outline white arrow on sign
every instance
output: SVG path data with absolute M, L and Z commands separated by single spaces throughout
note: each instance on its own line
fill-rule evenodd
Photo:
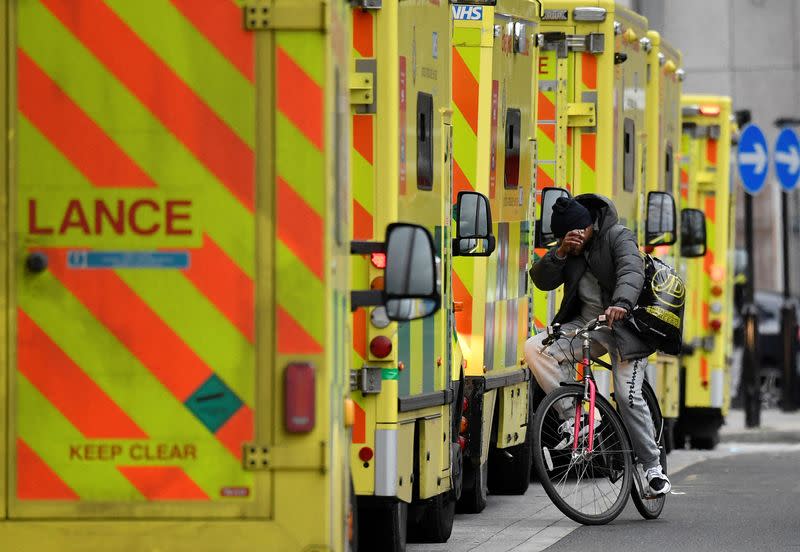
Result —
M 783 151 L 775 151 L 775 160 L 782 165 L 787 165 L 790 174 L 796 174 L 800 169 L 800 153 L 796 147 L 790 145 L 789 152 Z
M 744 165 L 756 165 L 754 170 L 755 174 L 760 174 L 764 172 L 767 166 L 768 158 L 767 153 L 761 143 L 757 142 L 754 144 L 755 150 L 754 152 L 747 152 L 739 151 L 739 162 Z

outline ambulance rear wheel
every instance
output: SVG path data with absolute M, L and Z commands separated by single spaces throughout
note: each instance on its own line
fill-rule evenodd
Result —
M 529 485 L 532 465 L 533 443 L 532 421 L 535 415 L 532 386 L 530 386 L 528 396 L 528 424 L 524 441 L 517 445 L 503 449 L 493 449 L 490 454 L 490 464 L 489 468 L 488 489 L 492 494 L 513 495 L 524 495 Z
M 409 523 L 408 542 L 429 543 L 445 543 L 451 535 L 455 513 L 455 499 L 451 491 L 447 491 L 427 500 L 422 504 L 412 506 L 412 511 L 416 511 L 415 521 Z
M 706 435 L 692 435 L 690 438 L 691 448 L 701 450 L 711 450 L 715 448 L 719 441 L 719 433 L 717 429 L 711 433 Z
M 485 509 L 487 503 L 488 489 L 488 460 L 476 468 L 470 463 L 466 463 L 463 469 L 463 487 L 460 499 L 457 504 L 459 513 L 479 513 Z
M 408 504 L 398 499 L 375 501 L 374 497 L 368 497 L 371 501 L 363 508 L 359 507 L 359 517 L 358 524 L 359 528 L 358 543 L 361 550 L 378 550 L 390 552 L 404 552 L 406 548 L 408 519 Z

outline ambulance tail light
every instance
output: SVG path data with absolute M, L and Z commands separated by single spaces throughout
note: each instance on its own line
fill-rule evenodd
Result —
M 713 296 L 718 297 L 722 295 L 723 291 L 722 287 L 719 285 L 715 285 L 713 286 L 712 286 L 710 291 Z
M 721 110 L 720 106 L 716 105 L 701 105 L 699 109 L 701 115 L 713 117 L 719 115 Z
M 718 333 L 721 329 L 722 324 L 721 320 L 717 319 L 713 319 L 715 320 L 711 320 L 710 325 L 711 329 L 716 333 Z
M 462 434 L 466 432 L 468 428 L 468 421 L 466 417 L 462 415 L 460 422 L 460 424 L 459 433 L 463 433 Z
M 360 449 L 358 455 L 360 460 L 365 463 L 370 461 L 374 457 L 374 452 L 372 448 L 364 446 Z
M 306 433 L 313 430 L 315 423 L 315 372 L 313 366 L 308 363 L 291 363 L 286 367 L 284 379 L 284 397 L 285 401 L 284 414 L 286 431 L 290 433 Z
M 465 397 L 464 396 L 462 403 L 462 413 L 466 413 L 468 412 L 469 404 L 469 400 Z
M 374 252 L 370 254 L 370 260 L 373 266 L 378 269 L 386 269 L 386 252 Z
M 371 340 L 369 348 L 372 355 L 378 358 L 386 358 L 392 351 L 392 342 L 389 337 L 380 335 L 375 337 Z
M 466 449 L 467 445 L 467 440 L 464 436 L 459 436 L 458 439 L 458 443 L 460 448 L 462 452 Z

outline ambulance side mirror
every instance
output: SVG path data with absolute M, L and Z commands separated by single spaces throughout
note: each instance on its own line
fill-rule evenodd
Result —
M 461 191 L 458 195 L 455 209 L 456 231 L 456 237 L 453 241 L 453 256 L 489 256 L 495 250 L 496 240 L 492 233 L 492 223 L 491 210 L 488 198 L 482 193 Z
M 535 248 L 549 248 L 555 245 L 557 241 L 552 231 L 552 227 L 551 223 L 553 206 L 558 198 L 563 197 L 571 197 L 568 191 L 562 188 L 548 187 L 542 190 L 540 203 L 541 207 L 540 216 L 536 224 L 535 243 Z
M 681 211 L 681 256 L 689 258 L 703 257 L 706 253 L 707 244 L 706 225 L 706 218 L 704 213 L 697 209 L 690 209 L 688 208 Z
M 429 316 L 436 312 L 441 305 L 434 245 L 433 240 L 428 230 L 418 225 L 402 223 L 393 223 L 387 229 L 385 243 L 386 256 L 384 294 L 384 301 L 387 318 L 396 321 L 406 321 Z
M 663 192 L 650 192 L 648 195 L 645 240 L 645 245 L 650 246 L 658 246 L 671 245 L 675 243 L 677 238 L 676 233 L 676 211 L 674 199 L 670 194 Z

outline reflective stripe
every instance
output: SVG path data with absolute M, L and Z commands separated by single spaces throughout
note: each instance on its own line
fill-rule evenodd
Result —
M 389 430 L 379 429 L 375 429 L 375 496 L 388 496 L 393 497 L 397 495 L 398 445 L 398 437 L 396 429 Z

